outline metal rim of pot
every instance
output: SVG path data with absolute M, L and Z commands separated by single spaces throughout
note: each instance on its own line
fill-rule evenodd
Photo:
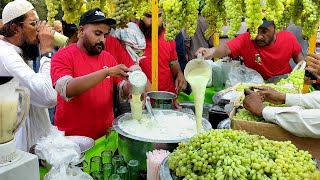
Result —
M 157 99 L 168 100 L 177 98 L 177 95 L 171 92 L 163 91 L 150 91 L 146 93 L 146 95 L 153 99 Z M 161 97 L 156 97 L 156 98 L 152 96 L 153 94 L 157 94 Z M 166 96 L 173 96 L 171 97 L 164 97 Z
M 119 120 L 126 116 L 131 116 L 131 113 L 125 113 L 119 116 L 115 119 L 114 120 L 112 124 L 113 128 L 120 134 L 128 138 L 134 139 L 139 141 L 155 143 L 178 143 L 188 141 L 190 138 L 179 139 L 175 140 L 165 140 L 149 139 L 132 135 L 122 130 L 119 126 Z M 182 115 L 182 114 L 186 115 L 190 118 L 193 118 L 195 121 L 195 116 L 190 114 L 177 111 L 173 110 L 165 109 L 153 109 L 154 112 L 163 111 L 161 112 L 176 113 Z M 202 125 L 204 128 L 204 130 L 208 130 L 213 128 L 212 127 L 210 123 L 207 119 L 203 118 L 202 119 Z M 143 110 L 143 114 L 147 114 L 147 112 Z

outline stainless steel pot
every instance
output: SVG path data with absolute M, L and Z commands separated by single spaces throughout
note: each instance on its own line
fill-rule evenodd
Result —
M 116 118 L 113 122 L 113 126 L 115 130 L 119 133 L 118 145 L 118 149 L 119 153 L 123 156 L 126 162 L 132 159 L 137 159 L 140 163 L 139 169 L 143 171 L 147 171 L 146 158 L 146 153 L 153 150 L 158 149 L 162 149 L 167 150 L 171 152 L 179 145 L 177 144 L 184 141 L 188 141 L 188 139 L 170 140 L 164 140 L 148 139 L 135 136 L 127 133 L 120 128 L 118 122 L 124 120 L 131 120 L 132 118 L 131 113 L 126 113 Z M 154 109 L 155 114 L 160 111 L 167 115 L 172 113 L 181 114 L 185 114 L 185 113 L 177 111 L 171 110 L 164 110 Z M 208 130 L 212 128 L 208 120 L 203 118 L 202 123 L 204 130 Z M 195 120 L 195 116 L 190 114 L 186 114 L 189 117 Z M 145 110 L 143 113 L 147 113 Z
M 151 104 L 153 108 L 168 109 L 174 109 L 174 105 L 173 100 L 174 99 L 178 96 L 177 95 L 173 93 L 164 91 L 150 91 L 149 93 L 148 91 L 146 95 L 150 97 L 151 101 Z
M 204 103 L 203 106 L 203 113 L 202 117 L 208 120 L 209 120 L 209 109 L 213 106 L 212 104 Z M 192 102 L 179 102 L 179 105 L 183 108 L 187 108 L 192 109 L 192 110 L 195 114 L 195 110 L 194 103 Z

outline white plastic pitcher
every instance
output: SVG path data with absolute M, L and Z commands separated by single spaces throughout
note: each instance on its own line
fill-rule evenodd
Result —
M 0 85 L 0 140 L 0 144 L 2 144 L 11 141 L 14 137 L 14 133 L 17 131 L 24 121 L 29 111 L 30 103 L 30 93 L 28 89 L 23 87 L 19 87 L 19 83 L 18 79 L 10 77 L 0 77 L 0 78 L 5 79 L 12 78 L 11 80 L 5 83 Z M 22 99 L 21 110 L 19 117 L 18 114 L 19 94 L 21 94 Z
M 142 94 L 144 92 L 147 81 L 147 77 L 144 72 L 140 71 L 141 70 L 137 70 L 135 71 L 127 73 L 129 74 L 129 75 L 128 79 L 131 86 L 131 94 L 138 95 Z

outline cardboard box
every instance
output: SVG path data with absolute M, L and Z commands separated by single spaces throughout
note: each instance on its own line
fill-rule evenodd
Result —
M 259 122 L 240 120 L 235 119 L 234 116 L 236 112 L 236 108 L 234 108 L 230 115 L 231 123 L 231 128 L 235 130 L 244 130 L 250 134 L 253 134 L 263 136 L 267 138 L 267 139 L 279 141 L 291 141 L 298 149 L 305 150 L 312 154 L 314 158 L 319 159 L 320 159 L 320 139 L 298 137 L 275 124 L 260 122 Z

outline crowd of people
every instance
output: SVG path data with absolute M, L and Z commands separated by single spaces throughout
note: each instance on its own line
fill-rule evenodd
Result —
M 2 13 L 2 23 L 0 31 L 0 76 L 12 76 L 20 80 L 20 86 L 25 86 L 30 90 L 31 98 L 30 112 L 26 121 L 15 137 L 19 149 L 27 151 L 41 136 L 45 136 L 51 124 L 55 125 L 67 135 L 82 135 L 96 139 L 104 135 L 107 128 L 112 126 L 112 121 L 115 117 L 114 111 L 120 103 L 127 103 L 130 96 L 130 86 L 127 80 L 128 72 L 139 70 L 143 71 L 149 80 L 146 87 L 146 91 L 151 91 L 152 61 L 152 54 L 151 31 L 152 18 L 151 13 L 146 13 L 142 21 L 128 25 L 129 30 L 124 31 L 126 39 L 121 39 L 117 36 L 113 37 L 115 20 L 105 17 L 104 13 L 98 8 L 90 10 L 81 15 L 79 24 L 75 25 L 57 21 L 51 26 L 45 21 L 40 20 L 32 4 L 25 0 L 15 0 L 6 5 Z M 255 40 L 250 40 L 250 32 L 244 33 L 227 43 L 212 48 L 212 42 L 204 39 L 204 32 L 207 27 L 202 17 L 198 17 L 198 25 L 195 37 L 187 37 L 183 30 L 177 37 L 175 41 L 168 42 L 163 38 L 166 31 L 162 19 L 162 10 L 160 9 L 158 15 L 159 19 L 158 76 L 158 90 L 171 92 L 177 94 L 186 89 L 187 85 L 183 72 L 184 65 L 192 59 L 194 54 L 202 53 L 204 58 L 208 59 L 227 56 L 233 57 L 242 56 L 246 66 L 256 70 L 266 79 L 291 72 L 289 62 L 291 58 L 297 63 L 305 59 L 301 51 L 301 47 L 294 36 L 286 31 L 276 32 L 274 22 L 265 20 L 259 28 L 258 35 Z M 320 137 L 320 122 L 317 118 L 320 111 L 315 110 L 310 113 L 317 114 L 311 118 L 300 114 L 305 112 L 302 107 L 319 108 L 320 99 L 317 92 L 304 95 L 280 95 L 269 89 L 257 88 L 260 93 L 248 91 L 249 95 L 245 98 L 245 107 L 256 115 L 263 116 L 267 121 L 271 121 L 284 126 L 292 132 L 303 136 Z M 285 115 L 282 109 L 263 107 L 260 96 L 265 96 L 265 100 L 276 101 L 289 105 L 300 105 L 298 109 L 294 107 L 285 109 L 285 111 L 297 113 Z M 320 55 L 310 54 L 307 58 L 308 69 L 320 77 Z M 62 33 L 69 38 L 65 47 L 59 48 L 54 45 L 54 32 Z M 294 116 L 299 116 L 299 122 L 286 122 Z M 303 131 L 296 127 L 304 127 Z M 117 99 L 119 103 L 113 103 Z M 179 108 L 177 102 L 175 107 Z M 313 133 L 306 133 L 308 130 Z

